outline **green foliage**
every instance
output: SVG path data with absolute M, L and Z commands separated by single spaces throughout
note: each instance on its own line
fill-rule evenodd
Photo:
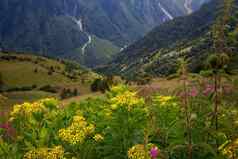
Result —
M 168 147 L 171 145 L 177 144 L 181 144 L 183 140 L 183 136 L 184 132 L 183 127 L 181 121 L 181 114 L 179 106 L 178 101 L 176 98 L 169 96 L 163 96 L 157 95 L 152 98 L 153 102 L 150 108 L 150 112 L 152 113 L 152 122 L 154 122 L 154 131 L 156 131 L 152 134 L 155 134 L 154 139 L 160 146 L 164 147 Z M 159 134 L 155 135 L 157 131 Z
M 217 71 L 223 69 L 224 71 L 229 63 L 230 59 L 228 55 L 224 53 L 221 54 L 213 54 L 208 57 L 207 64 L 210 69 L 213 69 L 213 71 Z
M 202 70 L 201 72 L 200 70 L 200 75 L 204 77 L 211 77 L 213 73 L 212 70 Z
M 1 138 L 0 140 L 0 158 L 5 159 L 9 158 L 10 159 L 19 159 L 21 158 L 21 154 L 19 152 L 18 154 L 18 149 L 16 144 L 10 144 L 6 142 L 4 142 Z
M 57 87 L 54 87 L 50 85 L 46 85 L 41 87 L 40 86 L 39 90 L 51 93 L 57 93 L 58 91 Z
M 210 145 L 204 144 L 200 144 L 198 145 L 194 145 L 193 148 L 193 153 L 192 151 L 193 155 L 192 158 L 195 159 L 216 159 L 217 157 L 214 151 Z M 171 150 L 170 154 L 171 158 L 176 159 L 186 159 L 187 157 L 187 146 L 183 145 L 180 145 L 173 147 Z
M 63 61 L 63 62 L 65 65 L 65 71 L 69 73 L 71 73 L 75 71 L 77 72 L 78 71 L 82 69 L 80 65 L 74 62 L 68 61 Z
M 69 89 L 65 89 L 65 88 L 61 91 L 60 95 L 61 99 L 66 99 L 72 97 L 80 95 L 79 94 L 78 90 L 76 89 L 73 90 Z
M 105 79 L 96 79 L 91 85 L 91 91 L 95 92 L 98 91 L 105 92 L 107 89 L 108 91 L 110 86 L 107 80 Z

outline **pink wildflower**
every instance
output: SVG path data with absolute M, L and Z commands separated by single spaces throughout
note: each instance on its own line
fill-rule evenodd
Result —
M 9 122 L 5 122 L 7 123 L 0 124 L 0 128 L 4 130 L 4 134 L 8 137 L 12 137 L 15 133 L 15 129 L 13 128 Z
M 159 149 L 155 146 L 153 147 L 152 147 L 150 151 L 150 155 L 152 159 L 156 159 L 158 157 L 159 153 Z
M 193 87 L 189 93 L 189 96 L 194 97 L 196 97 L 198 94 L 198 92 L 197 88 Z
M 206 85 L 204 90 L 203 93 L 206 97 L 207 96 L 211 94 L 212 93 L 214 93 L 215 89 L 213 85 L 207 84 L 209 85 Z

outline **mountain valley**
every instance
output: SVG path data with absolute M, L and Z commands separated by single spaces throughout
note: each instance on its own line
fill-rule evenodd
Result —
M 118 1 L 106 0 L 90 0 L 90 2 L 85 2 L 82 0 L 61 0 L 49 2 L 48 0 L 36 1 L 26 0 L 23 2 L 19 0 L 2 0 L 0 3 L 0 16 L 3 17 L 0 21 L 0 46 L 3 50 L 8 51 L 32 53 L 53 57 L 65 58 L 80 62 L 82 64 L 91 67 L 109 62 L 115 54 L 130 44 L 142 37 L 153 28 L 167 21 L 183 15 L 191 14 L 191 12 L 198 10 L 203 3 L 207 2 L 207 0 L 164 0 L 136 0 L 122 0 Z M 92 43 L 96 44 L 90 46 Z
M 0 159 L 238 159 L 238 24 L 238 0 L 0 0 L 0 155 Z

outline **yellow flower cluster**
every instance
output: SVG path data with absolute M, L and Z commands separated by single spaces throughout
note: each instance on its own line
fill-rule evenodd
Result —
M 160 96 L 155 96 L 153 99 L 154 102 L 159 102 L 160 104 L 160 105 L 164 106 L 168 104 L 176 105 L 175 104 L 177 103 L 173 102 L 175 99 L 174 97 L 170 96 L 162 96 L 158 95 Z
M 97 142 L 99 142 L 104 140 L 104 137 L 100 134 L 94 134 L 96 135 L 92 138 Z
M 24 103 L 19 105 L 15 105 L 12 112 L 10 113 L 11 117 L 11 119 L 14 119 L 16 116 L 21 115 L 29 115 L 36 112 L 42 112 L 46 110 L 45 106 L 40 102 L 35 102 L 33 103 Z
M 116 85 L 118 86 L 114 86 L 111 88 L 111 92 L 118 94 L 121 94 L 125 92 L 126 90 L 127 92 L 127 87 L 124 85 Z
M 54 102 L 56 101 L 55 99 L 47 98 L 36 102 L 30 103 L 27 102 L 22 104 L 18 104 L 13 107 L 13 109 L 10 114 L 11 118 L 10 119 L 11 121 L 15 119 L 18 116 L 31 115 L 32 113 L 43 112 L 47 112 L 47 108 L 45 107 L 45 103 L 48 103 L 52 101 Z
M 56 146 L 56 147 L 49 149 L 51 148 L 41 148 L 33 150 L 28 152 L 24 155 L 24 159 L 64 159 L 64 150 L 62 146 Z
M 233 157 L 238 157 L 238 156 L 236 156 L 238 152 L 238 138 L 232 142 L 229 143 L 231 144 L 229 144 L 222 150 L 222 154 L 226 156 L 230 159 L 235 158 Z M 219 148 L 222 149 L 223 145 Z
M 136 94 L 136 92 L 127 91 L 125 92 L 124 93 L 114 97 L 111 100 L 111 105 L 112 103 L 111 108 L 114 110 L 118 108 L 118 107 L 122 107 L 123 106 L 127 107 L 127 110 L 130 111 L 136 106 L 140 106 L 144 104 L 144 100 L 142 98 L 138 98 Z
M 144 145 L 140 144 L 138 144 L 129 149 L 128 154 L 128 158 L 131 159 L 144 159 L 146 158 L 146 154 L 145 150 Z
M 81 116 L 77 115 L 79 116 L 74 116 L 73 120 L 71 124 L 68 128 L 64 129 L 60 129 L 59 132 L 59 136 L 63 142 L 64 141 L 70 143 L 72 145 L 80 144 L 84 142 L 85 138 L 89 136 L 94 133 L 95 130 L 95 126 L 92 124 L 88 124 L 83 116 Z

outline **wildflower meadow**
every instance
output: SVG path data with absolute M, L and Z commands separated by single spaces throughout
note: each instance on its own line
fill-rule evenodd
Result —
M 186 86 L 186 91 L 180 90 L 174 95 L 162 95 L 162 93 L 155 93 L 148 99 L 137 95 L 137 92 L 125 85 L 120 85 L 114 86 L 102 97 L 94 98 L 90 98 L 78 103 L 72 103 L 66 106 L 62 107 L 57 99 L 45 99 L 31 103 L 24 103 L 19 105 L 15 105 L 7 118 L 1 117 L 0 134 L 0 158 L 5 159 L 185 159 L 191 157 L 195 159 L 237 159 L 238 155 L 238 120 L 237 101 L 231 101 L 229 97 L 232 93 L 232 87 L 219 90 L 224 93 L 219 104 L 218 122 L 217 120 L 218 127 L 215 126 L 214 109 L 214 96 L 215 90 L 212 84 L 205 84 L 200 83 L 200 85 Z

